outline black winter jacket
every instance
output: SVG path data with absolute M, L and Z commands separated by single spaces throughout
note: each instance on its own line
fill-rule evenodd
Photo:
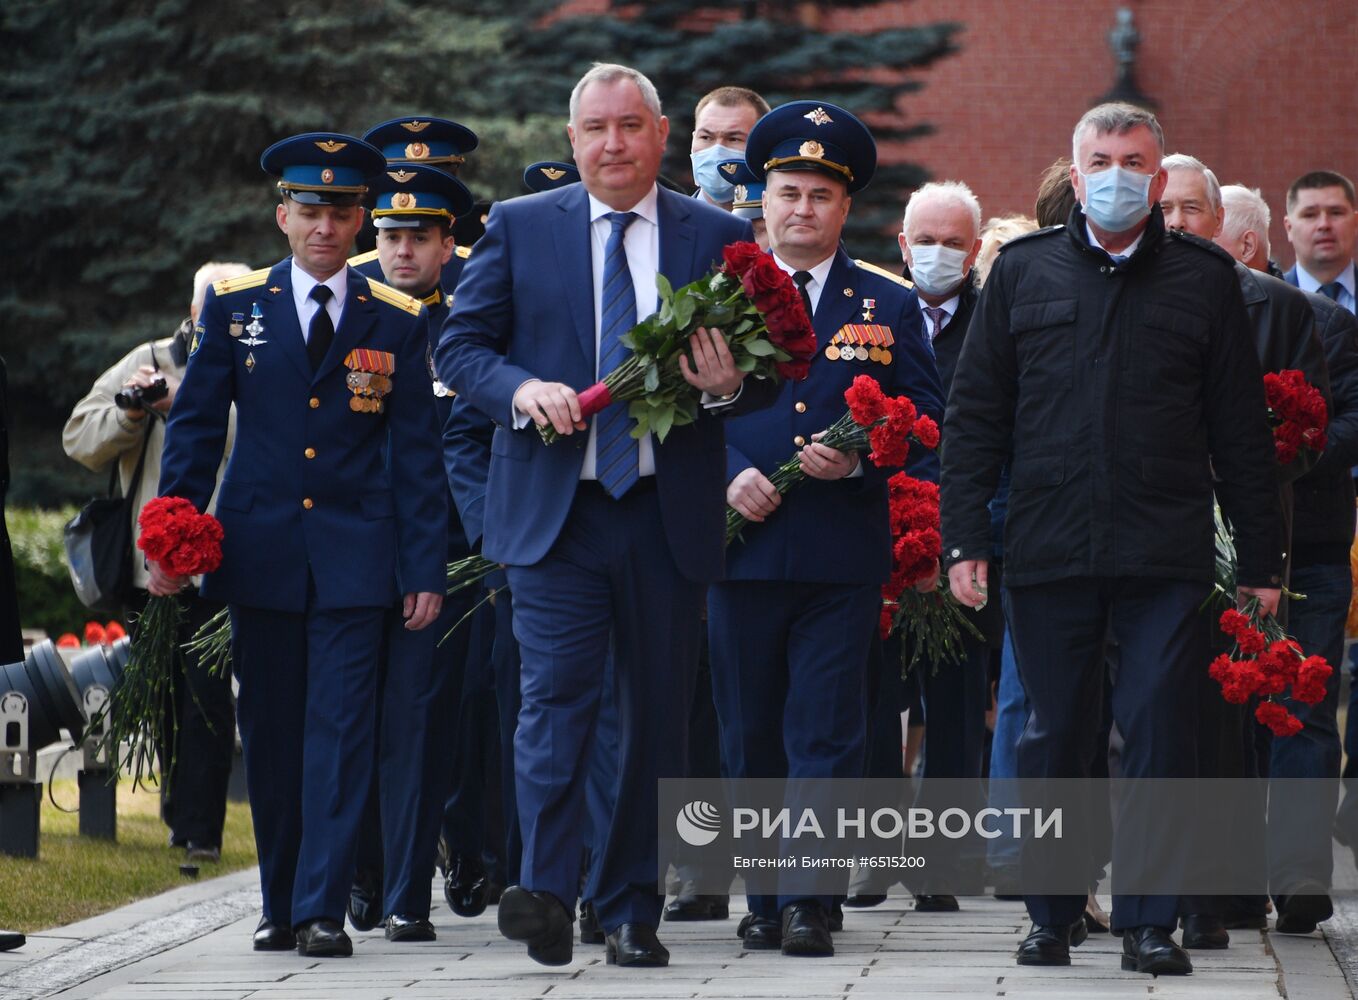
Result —
M 1326 450 L 1311 471 L 1294 483 L 1293 565 L 1347 564 L 1355 530 L 1355 491 L 1350 469 L 1358 463 L 1358 318 L 1324 296 L 1304 293 L 1314 312 L 1316 329 L 1325 349 L 1331 392 L 1331 403 Z
M 1066 224 L 1014 239 L 1004 246 L 980 296 L 955 374 L 945 419 L 941 505 L 945 562 L 990 557 L 988 509 L 1003 462 L 1013 452 L 1012 481 L 1005 532 L 1005 582 L 1010 588 L 1075 577 L 1157 577 L 1210 582 L 1214 573 L 1213 488 L 1235 529 L 1240 584 L 1277 587 L 1281 582 L 1282 542 L 1273 442 L 1265 417 L 1262 376 L 1232 259 L 1207 241 L 1167 231 L 1156 205 L 1135 253 L 1120 266 L 1087 240 L 1084 216 L 1077 204 Z

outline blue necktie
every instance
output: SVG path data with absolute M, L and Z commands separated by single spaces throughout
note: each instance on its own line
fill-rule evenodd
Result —
M 1343 289 L 1343 285 L 1337 281 L 1333 281 L 1327 283 L 1321 284 L 1318 289 L 1321 294 L 1333 301 L 1338 302 L 1340 293 Z
M 926 331 L 926 344 L 932 356 L 935 354 L 934 341 L 941 330 L 945 310 L 941 307 L 935 307 L 925 306 L 923 310 L 930 322 L 930 329 Z
M 598 375 L 602 377 L 617 367 L 630 352 L 620 340 L 636 324 L 636 306 L 634 286 L 625 250 L 625 231 L 636 217 L 635 213 L 612 212 L 607 215 L 612 227 L 606 244 L 601 297 L 602 303 L 600 337 L 598 352 Z M 598 415 L 596 425 L 596 478 L 604 489 L 615 499 L 622 497 L 639 479 L 639 442 L 630 435 L 635 423 L 628 415 L 628 402 L 611 404 Z

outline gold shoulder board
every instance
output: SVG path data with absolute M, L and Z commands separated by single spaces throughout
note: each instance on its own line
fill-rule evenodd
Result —
M 370 251 L 356 255 L 348 259 L 347 263 L 351 266 L 357 266 L 369 263 L 378 259 L 378 251 L 375 249 Z
M 459 258 L 468 259 L 472 253 L 472 248 L 467 246 L 459 245 L 455 245 L 455 253 Z
M 855 259 L 854 262 L 857 267 L 892 281 L 895 283 L 907 288 L 913 288 L 913 283 L 900 275 L 863 260 Z
M 379 282 L 369 277 L 370 287 L 374 297 L 383 302 L 401 309 L 412 315 L 417 315 L 422 307 L 422 303 L 417 299 Z
M 216 295 L 221 296 L 233 292 L 250 289 L 264 285 L 268 279 L 270 271 L 265 268 L 234 277 L 219 280 L 213 283 L 213 288 Z

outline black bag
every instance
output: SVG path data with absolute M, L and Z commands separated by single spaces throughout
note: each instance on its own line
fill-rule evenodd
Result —
M 64 543 L 73 586 L 80 601 L 92 610 L 111 615 L 121 614 L 131 593 L 133 552 L 131 519 L 136 507 L 136 493 L 142 477 L 148 441 L 155 418 L 149 413 L 140 455 L 131 480 L 132 492 L 126 496 L 117 496 L 119 462 L 113 461 L 107 497 L 90 500 L 64 528 Z

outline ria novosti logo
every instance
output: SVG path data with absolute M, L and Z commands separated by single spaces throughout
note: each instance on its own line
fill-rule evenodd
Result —
M 681 839 L 690 846 L 701 847 L 709 845 L 719 836 L 721 829 L 721 816 L 716 806 L 704 800 L 695 800 L 684 806 L 676 816 L 676 830 Z

